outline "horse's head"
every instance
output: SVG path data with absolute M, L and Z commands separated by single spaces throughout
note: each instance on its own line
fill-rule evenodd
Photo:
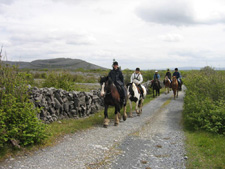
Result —
M 129 97 L 133 95 L 134 95 L 134 89 L 133 88 L 135 87 L 132 87 L 136 84 L 132 83 L 129 83 L 125 86 L 127 87 L 127 91 L 128 93 L 127 94 Z
M 104 96 L 105 94 L 105 89 L 106 83 L 108 80 L 108 76 L 104 77 L 100 77 L 101 93 L 101 96 Z
M 176 81 L 177 80 L 175 75 L 174 77 L 173 75 L 172 80 L 172 81 Z
M 168 79 L 168 76 L 165 76 L 165 81 L 169 80 Z
M 139 95 L 137 87 L 135 83 L 128 83 L 127 86 L 128 97 L 139 97 Z
M 108 90 L 108 93 L 110 91 L 110 87 L 113 83 L 111 78 L 107 76 L 106 77 L 102 77 L 100 78 L 101 92 L 101 96 L 104 96 Z

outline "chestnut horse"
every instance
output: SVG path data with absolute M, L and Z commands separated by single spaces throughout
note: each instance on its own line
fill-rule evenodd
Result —
M 176 96 L 177 98 L 178 96 L 178 81 L 175 75 L 174 77 L 173 75 L 172 80 L 172 88 L 174 95 L 174 100 Z
M 167 77 L 169 76 L 165 76 L 164 82 L 165 86 L 165 94 L 169 93 L 170 91 L 171 82 L 169 78 Z
M 127 90 L 130 106 L 130 110 L 129 117 L 130 117 L 134 116 L 132 114 L 132 101 L 136 103 L 136 112 L 138 116 L 142 113 L 142 108 L 144 100 L 145 97 L 147 93 L 146 89 L 142 84 L 141 86 L 143 91 L 143 95 L 141 95 L 141 92 L 135 83 L 131 83 L 127 84 Z
M 110 106 L 114 106 L 115 108 L 115 120 L 114 124 L 116 127 L 119 123 L 120 115 L 120 111 L 122 107 L 124 107 L 124 109 L 123 120 L 125 121 L 127 117 L 126 110 L 126 103 L 123 105 L 122 100 L 121 100 L 119 92 L 117 88 L 111 79 L 112 78 L 106 77 L 101 77 L 100 81 L 101 87 L 101 96 L 105 97 L 104 98 L 104 104 L 105 108 L 104 113 L 104 122 L 103 126 L 106 127 L 109 125 L 108 112 L 108 107 Z M 127 103 L 127 99 L 126 97 L 126 101 Z

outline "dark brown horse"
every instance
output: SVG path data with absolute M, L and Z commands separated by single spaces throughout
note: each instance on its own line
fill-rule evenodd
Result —
M 156 97 L 158 95 L 159 97 L 160 93 L 160 81 L 157 79 L 153 80 L 152 81 L 152 85 L 151 86 L 153 89 L 153 97 L 155 97 L 154 92 L 155 90 L 156 92 Z
M 104 104 L 105 108 L 104 113 L 104 122 L 103 126 L 106 127 L 109 125 L 108 112 L 108 107 L 110 106 L 114 106 L 115 108 L 115 121 L 114 123 L 116 127 L 119 123 L 120 115 L 120 111 L 122 107 L 124 107 L 123 120 L 125 121 L 127 117 L 126 110 L 126 102 L 124 105 L 120 97 L 120 95 L 117 88 L 111 79 L 107 76 L 108 77 L 101 77 L 100 81 L 101 87 L 101 96 L 105 97 L 104 98 Z M 126 101 L 127 103 L 127 99 L 126 97 Z
M 173 75 L 172 80 L 172 88 L 174 95 L 174 100 L 176 96 L 177 98 L 178 96 L 178 81 L 175 75 L 174 77 Z

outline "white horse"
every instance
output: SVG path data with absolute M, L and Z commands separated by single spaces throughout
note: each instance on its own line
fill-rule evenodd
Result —
M 135 84 L 136 83 L 129 83 L 127 86 L 127 92 L 130 105 L 130 110 L 129 117 L 132 117 L 133 116 L 132 111 L 132 101 L 136 103 L 136 111 L 137 115 L 140 115 L 142 112 L 142 108 L 144 100 L 145 97 L 147 93 L 146 88 L 142 85 L 141 85 L 143 92 L 143 96 L 141 96 L 141 92 L 140 91 Z

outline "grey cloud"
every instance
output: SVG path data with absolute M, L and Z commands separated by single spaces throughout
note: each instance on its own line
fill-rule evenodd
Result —
M 194 24 L 195 23 L 192 10 L 190 6 L 184 1 L 159 1 L 165 3 L 159 3 L 151 1 L 151 3 L 145 4 L 144 4 L 138 8 L 137 9 L 137 15 L 144 20 L 148 22 L 152 22 L 161 24 L 174 25 L 178 26 Z
M 0 5 L 3 4 L 9 5 L 13 3 L 15 0 L 0 0 Z
M 149 22 L 168 25 L 183 26 L 196 25 L 200 24 L 211 25 L 221 23 L 225 23 L 225 14 L 221 13 L 217 13 L 217 15 L 205 20 L 200 20 L 196 18 L 195 13 L 192 6 L 190 5 L 192 4 L 187 1 L 173 0 L 167 1 L 169 0 L 165 0 L 161 1 L 154 2 L 150 0 L 147 4 L 143 4 L 136 9 L 136 14 L 142 19 L 147 22 Z

